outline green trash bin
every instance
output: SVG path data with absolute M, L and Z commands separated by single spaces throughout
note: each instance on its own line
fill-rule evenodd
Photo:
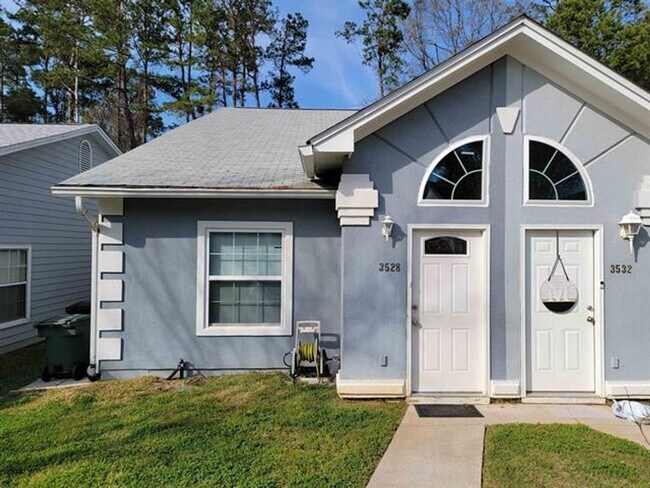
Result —
M 89 360 L 90 340 L 90 314 L 63 314 L 48 319 L 35 324 L 39 337 L 45 338 L 46 344 L 46 363 L 43 368 L 41 375 L 43 381 L 49 381 L 54 377 L 60 378 L 69 377 L 79 380 L 85 377 Z

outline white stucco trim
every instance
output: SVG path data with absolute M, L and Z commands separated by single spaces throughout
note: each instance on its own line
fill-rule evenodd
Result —
M 407 224 L 407 291 L 406 314 L 406 376 L 405 393 L 407 397 L 412 395 L 413 379 L 412 371 L 413 367 L 412 342 L 412 332 L 413 268 L 414 232 L 421 230 L 443 230 L 456 231 L 471 230 L 483 232 L 485 260 L 485 294 L 486 300 L 484 340 L 485 368 L 484 388 L 478 395 L 487 395 L 490 390 L 491 366 L 490 336 L 491 326 L 490 318 L 491 314 L 491 226 L 484 224 Z M 458 396 L 458 392 L 449 394 L 453 396 Z
M 26 286 L 25 309 L 25 317 L 16 320 L 0 323 L 0 330 L 22 325 L 30 322 L 31 318 L 31 292 L 32 270 L 32 245 L 14 244 L 10 244 L 6 245 L 0 244 L 0 250 L 22 250 L 26 251 L 26 262 L 27 266 L 26 273 Z
M 524 135 L 523 146 L 523 206 L 529 206 L 552 207 L 593 207 L 595 203 L 595 199 L 592 182 L 585 167 L 579 159 L 563 144 L 552 139 L 545 137 L 533 135 Z M 575 166 L 585 185 L 587 196 L 587 201 L 561 200 L 531 200 L 529 197 L 529 151 L 530 141 L 537 141 L 548 145 L 554 148 L 568 157 Z
M 650 94 L 582 52 L 529 18 L 521 16 L 426 73 L 381 99 L 313 137 L 309 140 L 310 149 L 302 148 L 301 158 L 308 177 L 313 178 L 320 171 L 343 165 L 344 155 L 354 153 L 355 143 L 476 72 L 504 56 L 509 55 L 540 73 L 610 116 L 646 137 L 650 137 L 650 123 L 646 115 L 650 110 Z
M 490 162 L 490 139 L 489 135 L 482 135 L 480 136 L 472 136 L 449 144 L 433 161 L 426 169 L 419 187 L 419 192 L 417 196 L 417 205 L 423 207 L 449 207 L 453 206 L 468 207 L 489 207 L 489 184 Z M 442 159 L 451 152 L 465 144 L 479 141 L 483 142 L 482 181 L 482 200 L 462 200 L 424 199 L 423 196 L 429 176 Z
M 632 398 L 650 398 L 650 380 L 646 381 L 606 381 L 605 389 L 606 395 L 609 398 L 623 399 Z
M 54 196 L 79 196 L 91 198 L 205 198 L 252 199 L 273 199 L 277 198 L 286 199 L 335 199 L 336 190 L 318 189 L 275 190 L 253 189 L 224 189 L 202 188 L 176 188 L 154 187 L 143 188 L 123 187 L 97 187 L 75 186 L 53 186 L 51 190 Z
M 337 393 L 341 398 L 401 398 L 405 397 L 405 381 L 401 379 L 367 380 L 343 380 L 339 372 L 336 378 Z
M 596 321 L 594 325 L 594 355 L 595 395 L 602 398 L 605 394 L 605 345 L 604 341 L 605 331 L 604 289 L 601 285 L 604 281 L 604 229 L 602 225 L 596 224 L 540 224 L 536 225 L 520 225 L 520 256 L 519 260 L 520 270 L 519 284 L 520 298 L 520 368 L 521 398 L 525 399 L 527 395 L 527 336 L 526 309 L 527 305 L 526 286 L 527 275 L 526 270 L 526 246 L 527 232 L 533 230 L 593 230 L 594 254 L 594 317 Z
M 293 222 L 227 221 L 197 221 L 197 287 L 196 310 L 196 336 L 288 336 L 292 335 L 293 265 Z M 208 325 L 209 289 L 209 278 L 208 259 L 209 255 L 208 242 L 210 232 L 266 232 L 277 232 L 282 234 L 282 270 L 281 293 L 281 313 L 280 324 L 239 324 L 212 326 Z

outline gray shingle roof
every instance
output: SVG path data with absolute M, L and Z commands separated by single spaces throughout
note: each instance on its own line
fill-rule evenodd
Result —
M 309 138 L 354 113 L 348 110 L 305 110 L 234 108 L 223 108 L 173 130 L 163 136 L 90 170 L 65 181 L 59 186 L 98 186 L 233 189 L 315 189 L 321 186 L 308 180 L 303 171 L 298 150 Z
M 71 124 L 66 125 L 62 124 L 25 124 L 3 123 L 0 126 L 0 148 L 4 148 L 20 144 L 27 143 L 54 136 L 66 134 L 83 128 L 94 127 L 90 124 L 75 125 Z

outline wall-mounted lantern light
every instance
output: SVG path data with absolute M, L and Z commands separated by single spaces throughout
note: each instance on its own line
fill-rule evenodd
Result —
M 389 215 L 385 215 L 385 216 L 381 223 L 381 233 L 383 237 L 384 235 L 385 240 L 388 241 L 392 234 L 392 230 L 394 225 L 393 221 Z
M 630 249 L 631 254 L 634 254 L 634 249 L 633 242 L 635 237 L 639 232 L 643 224 L 641 217 L 637 214 L 633 212 L 630 212 L 624 216 L 619 223 L 620 229 L 620 236 L 624 239 L 629 241 Z

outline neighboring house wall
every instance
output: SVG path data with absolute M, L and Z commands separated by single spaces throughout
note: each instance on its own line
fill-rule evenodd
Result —
M 92 146 L 94 166 L 101 164 L 115 155 L 97 135 L 86 135 L 0 156 L 0 246 L 7 247 L 14 245 L 31 246 L 31 313 L 30 322 L 18 326 L 4 327 L 0 323 L 0 354 L 37 340 L 32 324 L 63 311 L 67 305 L 90 297 L 90 276 L 91 236 L 87 223 L 76 213 L 73 200 L 52 197 L 51 186 L 78 173 L 78 151 L 81 140 L 88 140 Z
M 197 221 L 265 221 L 293 223 L 293 333 L 298 320 L 321 320 L 324 332 L 324 342 L 330 356 L 338 353 L 340 338 L 340 230 L 332 200 L 199 200 L 125 199 L 123 217 L 111 217 L 111 221 L 123 222 L 123 245 L 110 248 L 124 251 L 124 273 L 110 276 L 124 281 L 123 303 L 103 303 L 103 308 L 123 308 L 123 325 L 121 331 L 103 331 L 101 338 L 122 338 L 122 361 L 101 361 L 102 377 L 117 377 L 148 373 L 169 374 L 180 357 L 205 374 L 223 371 L 285 368 L 282 357 L 293 348 L 293 336 L 217 337 L 197 336 L 196 321 L 197 286 Z
M 619 237 L 618 220 L 633 208 L 635 191 L 644 174 L 650 173 L 650 144 L 511 58 L 503 58 L 356 144 L 356 150 L 344 167 L 344 173 L 369 175 L 379 193 L 379 206 L 369 227 L 344 227 L 342 231 L 343 266 L 342 355 L 342 378 L 348 380 L 406 378 L 407 283 L 407 224 L 487 224 L 491 226 L 490 287 L 490 375 L 496 380 L 519 380 L 521 376 L 521 226 L 525 224 L 596 224 L 604 227 L 605 376 L 607 380 L 648 380 L 650 376 L 650 329 L 646 319 L 650 314 L 650 261 L 647 230 L 642 230 L 637 242 L 641 244 L 636 260 L 629 255 L 628 244 Z M 523 134 L 542 136 L 561 142 L 582 161 L 592 182 L 595 204 L 591 207 L 523 207 Z M 421 183 L 431 162 L 452 143 L 470 136 L 490 135 L 489 180 L 489 207 L 440 206 L 426 207 L 417 205 Z M 496 115 L 496 107 L 522 107 L 513 135 L 504 135 Z M 394 221 L 393 243 L 386 243 L 380 234 L 381 220 L 388 213 Z M 633 263 L 632 275 L 611 275 L 608 270 L 610 263 Z M 402 273 L 379 273 L 379 262 L 401 262 Z M 620 358 L 620 369 L 612 369 L 610 357 Z M 386 365 L 382 365 L 382 356 L 389 356 Z

